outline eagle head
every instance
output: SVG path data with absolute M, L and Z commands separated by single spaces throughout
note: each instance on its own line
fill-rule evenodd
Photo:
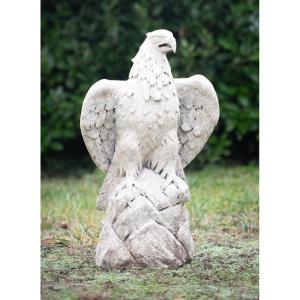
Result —
M 146 41 L 157 50 L 165 54 L 171 51 L 175 53 L 176 51 L 176 40 L 171 32 L 167 30 L 163 29 L 159 29 L 151 32 L 149 32 L 145 35 L 147 36 Z

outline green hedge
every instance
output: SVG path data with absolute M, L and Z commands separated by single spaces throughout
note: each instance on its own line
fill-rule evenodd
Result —
M 131 65 L 131 59 L 137 51 L 147 32 L 160 28 L 171 30 L 177 39 L 177 53 L 169 58 L 174 77 L 186 77 L 198 73 L 205 75 L 214 85 L 220 101 L 221 117 L 216 132 L 210 139 L 205 149 L 196 162 L 216 162 L 225 158 L 239 158 L 256 159 L 258 151 L 258 1 L 254 0 L 178 1 L 134 1 L 108 0 L 68 1 L 64 0 L 54 1 L 42 1 L 42 41 L 41 60 L 42 64 L 41 93 L 42 134 L 41 138 L 42 154 L 44 158 L 57 151 L 70 151 L 64 146 L 69 142 L 80 138 L 79 119 L 83 99 L 90 85 L 100 79 L 126 79 Z M 86 151 L 82 151 L 82 155 L 86 155 Z

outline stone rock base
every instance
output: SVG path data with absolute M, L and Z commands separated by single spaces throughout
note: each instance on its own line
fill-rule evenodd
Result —
M 182 196 L 182 191 L 172 183 L 164 190 L 161 187 L 165 180 L 161 176 L 150 170 L 144 169 L 132 187 L 132 183 L 121 182 L 119 187 L 116 188 L 109 200 L 106 219 L 102 221 L 102 229 L 100 235 L 99 242 L 96 249 L 96 262 L 99 267 L 110 269 L 138 268 L 147 267 L 177 267 L 182 265 L 191 260 L 194 254 L 194 245 L 189 226 L 189 216 L 184 204 L 188 199 Z

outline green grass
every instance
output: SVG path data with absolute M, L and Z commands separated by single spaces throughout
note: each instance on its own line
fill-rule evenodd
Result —
M 41 269 L 42 299 L 258 299 L 258 170 L 255 165 L 245 167 L 211 167 L 198 172 L 187 172 L 187 178 L 192 198 L 187 205 L 191 218 L 191 227 L 196 245 L 196 255 L 192 262 L 180 268 L 161 270 L 144 269 L 119 272 L 110 272 L 101 270 L 94 264 L 94 249 L 99 235 L 99 223 L 105 214 L 96 210 L 96 197 L 105 175 L 97 171 L 77 177 L 55 178 L 43 178 L 42 183 L 42 225 L 42 256 Z

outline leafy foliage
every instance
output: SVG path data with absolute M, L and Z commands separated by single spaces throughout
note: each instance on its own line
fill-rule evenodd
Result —
M 177 54 L 169 57 L 174 77 L 187 77 L 197 73 L 204 74 L 214 85 L 220 101 L 221 117 L 216 131 L 194 165 L 198 165 L 205 161 L 216 162 L 227 157 L 238 158 L 242 157 L 248 159 L 257 158 L 258 150 L 258 0 L 237 1 L 231 0 L 205 1 L 194 1 L 190 0 L 174 1 L 144 0 L 134 1 L 108 0 L 66 1 L 42 0 L 42 48 L 41 52 L 42 64 L 42 102 L 41 106 L 42 116 L 42 153 L 44 157 L 56 151 L 71 151 L 65 147 L 69 141 L 80 140 L 79 119 L 82 101 L 90 85 L 100 79 L 126 79 L 131 65 L 131 61 L 145 37 L 145 33 L 160 28 L 171 30 L 177 39 Z

